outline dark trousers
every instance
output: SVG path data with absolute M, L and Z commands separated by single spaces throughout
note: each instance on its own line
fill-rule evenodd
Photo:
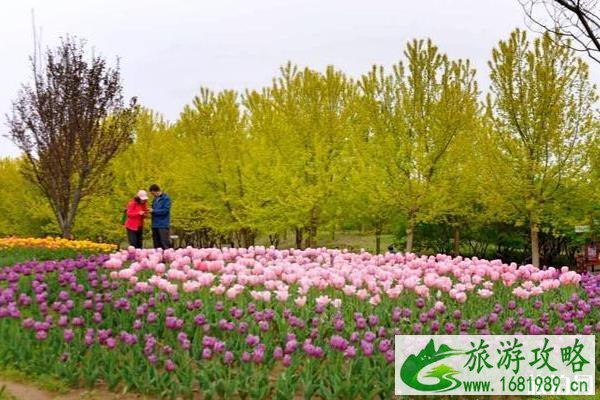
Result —
M 139 229 L 134 231 L 135 230 L 126 229 L 129 243 L 129 245 L 134 247 L 137 248 L 143 248 L 143 229 Z
M 152 228 L 153 244 L 154 248 L 159 248 L 166 249 L 170 248 L 170 233 L 169 228 Z

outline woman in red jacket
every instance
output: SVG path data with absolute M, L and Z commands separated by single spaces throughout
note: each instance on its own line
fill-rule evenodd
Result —
M 130 245 L 136 248 L 143 248 L 143 229 L 144 219 L 148 213 L 148 208 L 147 204 L 148 196 L 145 190 L 139 190 L 134 198 L 129 201 L 126 213 L 127 217 L 124 225 L 127 231 L 128 240 Z

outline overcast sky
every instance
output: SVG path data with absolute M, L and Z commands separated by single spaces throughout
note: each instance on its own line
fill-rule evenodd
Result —
M 470 58 L 475 65 L 482 90 L 488 84 L 486 63 L 494 45 L 517 26 L 524 26 L 523 14 L 517 0 L 193 0 L 38 0 L 3 1 L 0 16 L 0 156 L 19 154 L 17 150 L 4 136 L 7 132 L 5 116 L 21 84 L 31 78 L 28 61 L 32 48 L 31 10 L 35 10 L 36 25 L 42 30 L 42 46 L 56 46 L 59 37 L 69 33 L 86 39 L 91 47 L 111 60 L 120 57 L 126 95 L 136 95 L 142 104 L 156 110 L 171 120 L 175 120 L 185 104 L 189 103 L 202 85 L 215 90 L 257 88 L 270 83 L 281 65 L 290 60 L 300 65 L 321 69 L 330 63 L 353 76 L 358 76 L 375 63 L 389 65 L 400 60 L 405 43 L 412 38 L 431 38 L 451 57 Z

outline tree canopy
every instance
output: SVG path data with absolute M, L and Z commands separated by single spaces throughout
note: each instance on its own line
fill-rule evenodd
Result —
M 574 235 L 573 225 L 590 225 L 599 230 L 600 164 L 596 87 L 590 82 L 588 67 L 573 50 L 559 44 L 548 34 L 530 39 L 518 29 L 494 48 L 489 65 L 491 86 L 482 90 L 477 83 L 475 70 L 468 60 L 451 59 L 430 40 L 414 40 L 407 44 L 400 60 L 390 68 L 376 65 L 359 77 L 351 77 L 332 66 L 320 71 L 287 63 L 269 86 L 240 93 L 229 90 L 216 92 L 204 87 L 174 122 L 167 122 L 151 109 L 140 110 L 130 137 L 127 123 L 116 129 L 117 118 L 131 118 L 134 108 L 109 108 L 93 126 L 96 135 L 122 133 L 132 144 L 117 151 L 100 175 L 112 177 L 101 195 L 84 198 L 73 231 L 78 236 L 118 241 L 124 235 L 118 221 L 123 207 L 136 190 L 158 182 L 173 199 L 173 231 L 186 243 L 205 246 L 247 246 L 258 243 L 277 245 L 285 241 L 296 247 L 318 246 L 324 232 L 334 237 L 336 232 L 357 231 L 377 237 L 374 251 L 382 251 L 382 236 L 392 234 L 396 245 L 417 252 L 448 252 L 548 264 L 565 261 L 585 237 Z M 38 201 L 36 218 L 22 219 L 21 204 L 31 207 L 23 194 L 12 194 L 15 206 L 5 212 L 14 215 L 14 224 L 0 225 L 4 234 L 38 231 L 50 232 L 53 228 L 46 203 Z M 0 163 L 4 185 L 20 186 L 24 182 L 18 173 L 38 164 L 39 150 L 23 140 L 24 160 L 6 160 Z M 29 193 L 44 191 L 44 185 L 26 183 Z M 75 172 L 80 170 L 84 160 L 73 156 Z M 76 183 L 80 173 L 73 172 L 69 181 Z M 50 212 L 58 207 L 51 201 Z

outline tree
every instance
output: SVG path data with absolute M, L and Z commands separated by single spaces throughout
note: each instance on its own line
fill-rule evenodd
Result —
M 251 114 L 250 121 L 250 135 L 254 141 L 268 147 L 269 152 L 261 151 L 257 154 L 264 168 L 262 173 L 269 184 L 263 187 L 259 205 L 254 211 L 256 215 L 264 214 L 259 208 L 281 218 L 286 226 L 294 230 L 296 235 L 296 248 L 315 246 L 318 227 L 326 224 L 326 219 L 336 214 L 334 194 L 336 185 L 343 184 L 344 171 L 340 170 L 340 159 L 342 151 L 352 134 L 354 108 L 349 105 L 356 97 L 356 85 L 344 74 L 330 66 L 322 73 L 306 68 L 301 70 L 289 63 L 281 69 L 281 75 L 272 85 L 261 93 L 251 92 L 246 95 L 245 104 Z
M 495 48 L 490 62 L 491 94 L 488 98 L 488 113 L 492 126 L 484 143 L 487 143 L 489 173 L 495 183 L 489 189 L 508 201 L 519 219 L 528 223 L 530 232 L 532 264 L 536 266 L 540 265 L 539 240 L 540 224 L 551 223 L 552 217 L 551 211 L 567 187 L 589 168 L 586 149 L 598 135 L 593 106 L 597 99 L 595 87 L 590 84 L 587 65 L 568 47 L 557 45 L 548 33 L 530 43 L 525 32 L 517 30 Z
M 396 185 L 394 183 L 394 177 L 389 174 L 385 157 L 380 156 L 386 153 L 385 144 L 380 137 L 373 137 L 369 135 L 361 136 L 353 138 L 351 150 L 344 160 L 347 165 L 348 177 L 348 183 L 342 187 L 347 190 L 343 193 L 336 193 L 337 202 L 341 203 L 341 207 L 347 211 L 343 214 L 347 221 L 361 225 L 366 225 L 374 230 L 375 238 L 375 253 L 381 253 L 381 236 L 390 225 L 397 213 Z
M 174 200 L 172 211 L 172 224 L 177 225 L 179 217 L 190 215 L 190 210 L 183 208 L 180 199 L 187 199 L 188 188 L 182 188 L 178 184 L 182 179 L 177 179 L 181 172 L 181 155 L 172 125 L 168 123 L 159 115 L 140 107 L 134 128 L 134 142 L 112 160 L 107 174 L 111 179 L 100 187 L 95 196 L 82 200 L 73 232 L 77 236 L 118 242 L 123 238 L 124 230 L 121 222 L 122 212 L 130 199 L 134 196 L 138 189 L 148 190 L 149 184 L 158 183 Z
M 39 201 L 40 193 L 38 188 L 25 179 L 20 172 L 23 164 L 23 159 L 0 158 L 0 186 L 3 191 L 3 200 L 0 204 L 0 236 L 26 236 L 37 235 L 41 233 L 50 234 L 56 234 L 57 227 L 53 220 L 51 211 L 47 203 Z
M 600 19 L 597 14 L 597 0 L 519 0 L 529 20 L 534 27 L 553 34 L 552 38 L 558 38 L 565 45 L 576 51 L 586 52 L 595 62 L 600 62 Z
M 72 229 L 81 200 L 93 194 L 97 189 L 97 185 L 104 179 L 109 163 L 118 152 L 131 142 L 136 112 L 135 98 L 131 99 L 128 106 L 124 105 L 119 67 L 111 68 L 101 56 L 92 56 L 90 60 L 85 60 L 85 44 L 67 36 L 55 50 L 47 49 L 44 65 L 38 65 L 36 54 L 31 59 L 34 80 L 32 84 L 24 85 L 13 105 L 12 115 L 8 116 L 9 136 L 24 154 L 26 165 L 23 170 L 27 179 L 37 185 L 49 203 L 64 237 L 72 237 Z
M 398 76 L 401 66 L 396 65 L 393 74 L 387 74 L 382 66 L 373 66 L 370 72 L 362 76 L 358 83 L 360 96 L 357 106 L 358 112 L 359 132 L 352 137 L 350 159 L 352 164 L 348 168 L 350 175 L 350 185 L 353 189 L 347 197 L 346 207 L 351 208 L 358 215 L 354 216 L 361 224 L 366 223 L 373 227 L 376 238 L 376 253 L 381 252 L 381 235 L 383 230 L 398 213 L 399 203 L 399 193 L 403 192 L 402 172 L 398 167 L 398 156 L 402 113 L 401 104 L 402 96 Z
M 374 162 L 383 163 L 383 170 L 385 174 L 379 182 L 388 186 L 392 193 L 385 196 L 396 200 L 395 210 L 400 210 L 406 217 L 406 252 L 412 252 L 416 224 L 440 216 L 436 212 L 439 196 L 435 191 L 436 185 L 444 180 L 444 171 L 452 167 L 447 164 L 449 154 L 454 150 L 458 139 L 474 129 L 478 112 L 477 101 L 477 87 L 474 77 L 475 72 L 467 61 L 451 61 L 430 41 L 416 40 L 408 44 L 405 52 L 406 62 L 395 65 L 391 74 L 385 74 L 382 68 L 374 67 L 370 73 L 362 77 L 360 86 L 363 97 L 363 110 L 368 126 L 366 139 L 377 146 L 376 156 Z
M 175 128 L 182 144 L 182 161 L 189 171 L 195 172 L 183 176 L 182 180 L 188 188 L 194 188 L 192 193 L 188 193 L 190 217 L 198 217 L 197 228 L 209 228 L 219 233 L 221 237 L 219 243 L 235 246 L 251 246 L 254 242 L 255 232 L 249 222 L 247 210 L 248 206 L 246 188 L 246 151 L 247 140 L 243 116 L 236 92 L 228 90 L 216 93 L 202 87 L 199 96 L 195 97 L 191 106 L 186 106 Z

